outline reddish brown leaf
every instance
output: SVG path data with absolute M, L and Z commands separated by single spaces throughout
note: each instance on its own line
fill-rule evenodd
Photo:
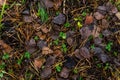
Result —
M 82 47 L 80 50 L 80 55 L 85 58 L 88 58 L 88 60 L 91 56 L 89 51 L 86 47 Z
M 54 52 L 49 48 L 47 47 L 43 47 L 42 50 L 42 54 L 45 55 L 52 53 Z
M 39 58 L 41 59 L 37 58 L 33 60 L 35 61 L 33 62 L 34 66 L 36 69 L 41 68 L 45 61 L 45 59 L 43 58 Z
M 93 23 L 93 16 L 86 16 L 85 23 L 85 24 L 89 25 L 89 24 Z
M 12 50 L 12 48 L 7 44 L 3 42 L 5 41 L 1 40 L 0 41 L 0 49 L 6 52 L 6 53 L 10 53 Z

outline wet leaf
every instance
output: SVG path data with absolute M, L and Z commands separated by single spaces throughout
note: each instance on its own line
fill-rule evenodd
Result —
M 48 47 L 43 47 L 42 50 L 42 54 L 45 55 L 53 53 L 53 51 Z
M 47 78 L 51 75 L 52 71 L 52 68 L 48 67 L 46 67 L 42 70 L 41 74 L 41 78 Z
M 60 13 L 58 16 L 54 17 L 53 22 L 54 23 L 60 25 L 64 24 L 66 19 L 64 14 Z
M 64 67 L 63 68 L 59 75 L 60 75 L 60 77 L 64 78 L 68 78 L 70 71 L 68 68 Z
M 70 69 L 73 68 L 76 64 L 76 63 L 74 59 L 74 58 L 68 56 L 66 57 L 65 58 L 64 66 Z
M 95 11 L 94 16 L 97 20 L 100 20 L 104 18 L 104 15 L 100 14 L 102 13 L 96 12 Z
M 47 46 L 47 42 L 46 42 L 42 40 L 41 40 L 37 42 L 37 47 L 38 45 L 39 49 L 41 49 L 46 46 Z
M 88 38 L 91 34 L 91 30 L 87 27 L 82 27 L 80 30 L 81 35 L 83 39 Z
M 93 17 L 91 16 L 86 16 L 85 23 L 85 24 L 89 25 L 89 24 L 93 23 Z
M 25 22 L 29 23 L 33 21 L 33 20 L 32 16 L 30 16 L 24 15 L 23 18 L 24 22 Z
M 67 37 L 67 42 L 70 46 L 73 45 L 73 38 L 69 37 L 68 39 Z
M 81 49 L 80 47 L 80 55 L 85 58 L 89 58 L 88 59 L 92 56 L 91 55 L 89 51 L 86 47 L 82 47 Z
M 0 40 L 0 49 L 3 50 L 7 53 L 10 53 L 13 49 L 7 44 L 3 42 L 5 41 L 1 40 Z
M 42 66 L 46 60 L 43 58 L 35 58 L 33 63 L 35 68 L 37 69 L 42 67 Z

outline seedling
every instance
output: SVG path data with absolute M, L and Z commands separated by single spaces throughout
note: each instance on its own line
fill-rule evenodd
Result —
M 100 68 L 102 67 L 102 64 L 98 63 L 100 64 L 97 64 L 97 67 Z
M 39 7 L 37 15 L 40 17 L 42 22 L 46 22 L 48 19 L 48 15 L 45 9 L 43 8 L 39 5 L 37 6 Z
M 0 69 L 3 70 L 5 67 L 6 65 L 3 61 L 0 65 Z
M 2 78 L 6 72 L 3 70 L 0 72 L 0 78 Z
M 17 64 L 20 65 L 21 65 L 23 58 L 23 56 L 21 56 L 21 58 L 17 60 Z
M 108 63 L 106 63 L 104 69 L 105 70 L 109 69 L 110 68 L 110 64 Z
M 77 23 L 78 28 L 81 28 L 83 26 L 79 20 Z
M 111 51 L 111 47 L 113 44 L 114 43 L 110 42 L 106 45 L 105 49 L 108 51 Z
M 52 42 L 56 45 L 60 44 L 59 43 L 59 39 L 57 39 Z
M 5 53 L 2 57 L 3 60 L 6 60 L 10 57 L 8 53 Z
M 90 46 L 91 49 L 95 49 L 95 45 L 94 44 Z
M 64 25 L 64 27 L 68 28 L 69 26 L 70 28 L 70 23 L 68 22 L 67 21 Z
M 60 32 L 59 37 L 63 38 L 61 39 L 66 39 L 67 35 L 66 37 L 66 33 L 62 32 Z
M 76 68 L 74 68 L 73 71 L 73 73 L 77 74 L 78 73 L 78 69 Z
M 27 52 L 29 51 L 25 52 L 24 57 L 28 59 L 30 59 L 30 55 L 31 56 L 29 52 Z
M 83 80 L 83 77 L 79 77 L 79 80 Z
M 102 33 L 98 36 L 101 38 L 103 38 L 103 34 Z
M 35 41 L 38 41 L 39 39 L 38 35 L 37 37 L 36 35 L 34 38 Z
M 62 68 L 60 65 L 61 64 L 57 64 L 55 67 L 57 72 L 61 72 Z
M 62 50 L 65 54 L 67 52 L 67 48 L 66 44 L 63 43 L 62 46 Z
M 118 52 L 114 51 L 113 54 L 114 56 L 118 56 Z
M 84 11 L 82 13 L 83 18 L 84 17 L 88 14 Z

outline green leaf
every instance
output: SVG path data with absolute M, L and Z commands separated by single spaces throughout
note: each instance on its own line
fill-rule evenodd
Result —
M 77 26 L 80 28 L 83 26 L 79 20 L 77 23 Z
M 36 35 L 34 38 L 35 41 L 38 41 L 39 39 L 38 35 L 37 37 Z
M 84 17 L 88 14 L 85 12 L 86 11 L 82 12 L 82 16 L 84 16 Z
M 111 51 L 111 48 L 113 44 L 114 43 L 110 42 L 106 45 L 105 49 L 108 51 Z
M 95 45 L 94 44 L 90 46 L 91 49 L 95 49 Z
M 63 43 L 62 46 L 62 50 L 65 54 L 67 51 L 67 49 L 66 44 Z
M 7 59 L 10 57 L 8 53 L 5 53 L 2 57 L 2 59 L 6 60 Z
M 56 45 L 60 44 L 59 43 L 59 39 L 57 39 L 52 42 Z
M 0 63 L 0 69 L 4 69 L 6 65 L 3 61 L 1 65 Z
M 66 37 L 66 33 L 62 32 L 61 31 L 59 35 L 62 39 L 66 39 L 67 35 Z
M 67 22 L 63 25 L 67 28 L 68 27 L 70 27 L 70 23 L 68 22 Z
M 56 65 L 55 67 L 57 72 L 60 72 L 62 69 L 60 65 Z
M 76 68 L 75 67 L 73 71 L 76 75 L 78 73 L 78 69 Z
M 30 54 L 28 51 L 26 52 L 25 52 L 24 56 L 25 58 L 29 59 L 31 55 Z

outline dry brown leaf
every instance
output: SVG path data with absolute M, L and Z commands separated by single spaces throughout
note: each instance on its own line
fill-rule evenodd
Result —
M 104 18 L 104 15 L 98 12 L 96 12 L 95 11 L 94 16 L 97 20 L 100 20 Z
M 43 58 L 39 58 L 41 59 L 37 58 L 33 60 L 35 61 L 33 62 L 34 66 L 36 69 L 41 68 L 44 63 L 46 60 Z
M 99 26 L 95 26 L 94 24 L 94 30 L 93 28 L 92 34 L 94 38 L 97 37 L 99 37 L 100 33 L 101 30 Z
M 89 15 L 91 16 L 86 16 L 85 23 L 85 24 L 89 25 L 89 24 L 93 23 L 93 16 Z
M 57 10 L 58 10 L 58 9 L 61 5 L 63 0 L 54 0 L 54 9 Z
M 10 53 L 12 50 L 12 48 L 7 44 L 3 42 L 5 41 L 1 40 L 0 40 L 0 48 L 7 53 Z
M 46 47 L 43 47 L 42 50 L 42 54 L 45 55 L 53 53 L 53 52 L 50 48 Z

